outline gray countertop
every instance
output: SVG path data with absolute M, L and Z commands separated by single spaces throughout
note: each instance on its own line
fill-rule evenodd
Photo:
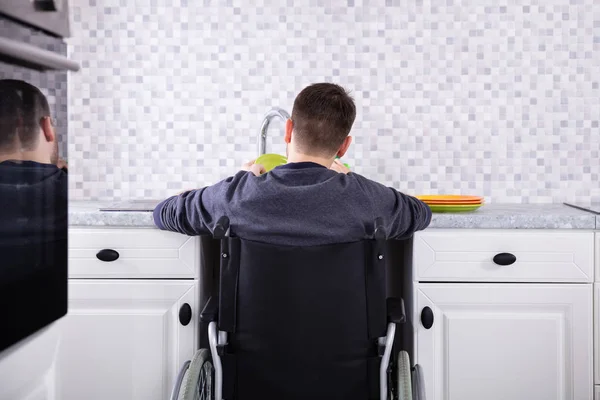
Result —
M 600 216 L 589 213 L 559 204 L 489 204 L 474 212 L 434 214 L 430 228 L 466 229 L 470 228 L 493 229 L 600 229 Z M 154 227 L 152 216 L 151 212 L 100 212 L 99 208 L 110 203 L 86 202 L 69 202 L 69 225 L 74 226 L 87 226 Z

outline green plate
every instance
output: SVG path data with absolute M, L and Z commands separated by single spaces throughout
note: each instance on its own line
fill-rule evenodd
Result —
M 474 211 L 480 208 L 483 205 L 428 205 L 432 212 L 439 213 L 448 213 L 465 212 Z
M 254 162 L 263 166 L 267 172 L 273 169 L 278 166 L 283 165 L 287 163 L 287 159 L 283 155 L 268 153 L 270 154 L 264 154 L 258 157 Z

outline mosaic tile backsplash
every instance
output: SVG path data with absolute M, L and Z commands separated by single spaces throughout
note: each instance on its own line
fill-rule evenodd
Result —
M 83 71 L 69 76 L 71 198 L 81 200 L 117 200 L 164 197 L 185 189 L 211 184 L 235 172 L 240 164 L 257 156 L 258 134 L 263 114 L 274 105 L 290 111 L 295 95 L 309 83 L 324 81 L 338 82 L 353 92 L 359 113 L 352 133 L 355 141 L 345 161 L 357 172 L 411 194 L 436 193 L 483 194 L 491 202 L 540 203 L 600 199 L 600 2 L 593 0 L 281 0 L 203 0 L 79 0 L 73 3 L 73 38 L 68 40 L 70 56 L 82 63 Z M 272 123 L 268 152 L 284 152 L 281 123 Z
M 68 131 L 67 96 L 67 72 L 61 71 L 40 71 L 10 64 L 0 61 L 0 79 L 20 79 L 36 86 L 45 94 L 49 102 L 52 115 L 57 125 L 56 129 L 59 142 L 59 153 L 62 157 L 67 158 L 67 135 Z M 63 40 L 46 34 L 38 30 L 15 22 L 0 15 L 0 36 L 25 42 L 62 55 L 66 55 L 67 47 Z

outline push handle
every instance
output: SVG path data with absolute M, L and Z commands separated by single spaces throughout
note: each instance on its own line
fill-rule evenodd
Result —
M 404 302 L 402 298 L 393 298 L 391 297 L 386 299 L 386 303 L 388 318 L 388 322 L 398 323 L 397 324 L 406 322 L 406 315 Z
M 429 329 L 432 327 L 434 320 L 434 316 L 433 312 L 430 307 L 424 307 L 421 313 L 421 322 L 423 326 L 425 329 Z
M 200 317 L 201 322 L 209 323 L 210 322 L 217 321 L 218 311 L 219 299 L 213 296 L 211 296 L 208 300 L 206 304 L 201 312 Z
M 96 255 L 97 258 L 102 261 L 107 262 L 111 262 L 116 260 L 119 258 L 119 254 L 117 251 L 110 249 L 104 249 L 99 251 Z
M 379 217 L 378 216 L 375 220 L 374 231 L 374 236 L 376 240 L 385 240 L 386 238 L 385 226 L 384 225 L 383 218 Z
M 229 235 L 230 223 L 229 218 L 226 216 L 222 216 L 217 222 L 214 231 L 213 235 L 215 239 L 222 239 L 228 236 Z
M 497 265 L 506 266 L 511 265 L 515 263 L 517 259 L 516 256 L 510 253 L 500 253 L 493 257 L 493 262 L 497 264 Z
M 180 308 L 179 313 L 179 319 L 180 323 L 184 326 L 187 326 L 190 322 L 192 318 L 192 311 L 191 307 L 188 303 L 184 303 Z

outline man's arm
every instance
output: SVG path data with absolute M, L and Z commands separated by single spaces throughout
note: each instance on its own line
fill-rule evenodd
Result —
M 153 216 L 155 224 L 159 229 L 177 232 L 191 236 L 209 234 L 211 233 L 218 218 L 227 214 L 227 206 L 233 193 L 234 189 L 247 172 L 239 172 L 239 173 L 216 184 L 200 189 L 187 191 L 167 199 L 162 202 L 154 209 Z
M 258 177 L 265 171 L 263 166 L 251 161 L 242 166 L 242 170 L 234 176 L 226 179 L 214 185 L 195 190 L 189 190 L 167 199 L 162 202 L 154 209 L 153 216 L 155 225 L 160 229 L 182 233 L 190 236 L 208 234 L 212 233 L 214 225 L 219 218 L 227 214 L 227 206 L 236 188 L 242 180 L 248 178 L 248 171 Z
M 207 188 L 188 191 L 169 198 L 163 201 L 156 206 L 153 213 L 154 223 L 159 229 L 182 233 L 190 236 L 206 234 L 210 234 L 206 219 L 211 216 L 204 208 L 202 204 L 202 197 Z
M 413 197 L 401 193 L 396 190 L 365 178 L 361 177 L 359 180 L 368 199 L 372 202 L 374 213 L 374 218 L 383 217 L 388 238 L 395 239 L 400 239 L 410 237 L 417 231 L 425 229 L 430 224 L 432 215 L 430 208 L 423 202 Z

